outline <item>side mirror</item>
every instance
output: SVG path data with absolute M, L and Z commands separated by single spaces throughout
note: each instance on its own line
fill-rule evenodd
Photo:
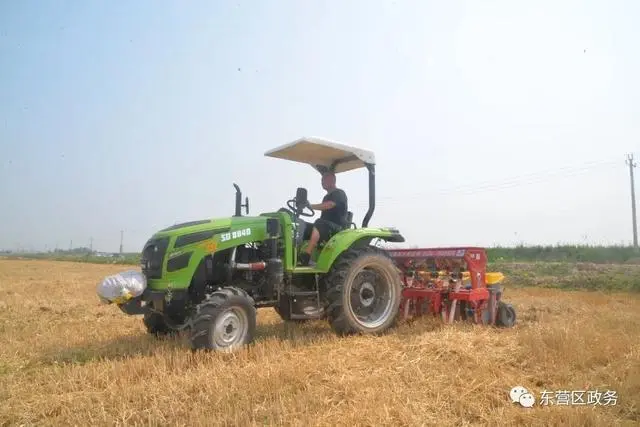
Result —
M 306 188 L 298 187 L 296 193 L 296 204 L 299 211 L 303 209 L 308 203 L 308 199 L 307 190 Z

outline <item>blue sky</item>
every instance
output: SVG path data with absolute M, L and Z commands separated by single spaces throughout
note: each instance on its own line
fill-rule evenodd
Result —
M 136 251 L 155 230 L 184 220 L 231 215 L 236 181 L 250 198 L 252 213 L 280 208 L 299 186 L 307 187 L 312 200 L 323 196 L 318 177 L 310 167 L 263 157 L 264 151 L 306 135 L 321 136 L 375 151 L 378 161 L 378 206 L 371 225 L 394 225 L 403 231 L 410 245 L 430 246 L 576 242 L 617 243 L 631 241 L 629 181 L 624 159 L 630 151 L 640 157 L 640 58 L 637 54 L 639 2 L 540 1 L 526 5 L 508 1 L 271 1 L 4 2 L 0 7 L 0 125 L 0 248 L 49 248 L 88 245 L 90 237 L 98 250 L 118 250 L 121 229 L 125 230 L 125 251 Z M 366 173 L 357 170 L 338 177 L 338 184 L 347 190 L 357 223 L 366 212 Z

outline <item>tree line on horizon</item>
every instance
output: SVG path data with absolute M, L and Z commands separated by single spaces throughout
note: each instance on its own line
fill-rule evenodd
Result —
M 631 246 L 616 245 L 606 246 L 584 245 L 536 245 L 528 246 L 521 245 L 513 247 L 486 247 L 488 261 L 492 263 L 509 262 L 581 262 L 604 263 L 627 263 L 640 264 L 640 250 Z M 84 247 L 80 247 L 69 250 L 55 250 L 47 252 L 25 254 L 16 252 L 0 252 L 0 255 L 37 259 L 47 259 L 70 260 L 86 262 L 129 264 L 134 265 L 139 264 L 140 253 L 107 254 L 112 256 L 102 256 L 94 250 Z

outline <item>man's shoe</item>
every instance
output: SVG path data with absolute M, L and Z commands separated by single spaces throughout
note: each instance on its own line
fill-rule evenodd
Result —
M 316 263 L 312 260 L 311 259 L 310 255 L 306 253 L 300 253 L 298 257 L 298 265 L 301 266 L 315 267 Z
M 304 252 L 298 255 L 298 264 L 301 266 L 308 266 L 310 262 L 310 255 L 305 252 Z

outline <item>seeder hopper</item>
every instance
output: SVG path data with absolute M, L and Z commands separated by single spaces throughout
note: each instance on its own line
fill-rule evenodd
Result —
M 502 273 L 486 273 L 487 256 L 484 249 L 475 247 L 449 248 L 389 249 L 388 253 L 394 260 L 401 274 L 403 284 L 402 299 L 400 306 L 400 315 L 405 320 L 418 316 L 430 314 L 441 317 L 445 323 L 451 323 L 456 320 L 468 321 L 478 324 L 511 327 L 515 324 L 516 316 L 514 308 L 502 301 Z

